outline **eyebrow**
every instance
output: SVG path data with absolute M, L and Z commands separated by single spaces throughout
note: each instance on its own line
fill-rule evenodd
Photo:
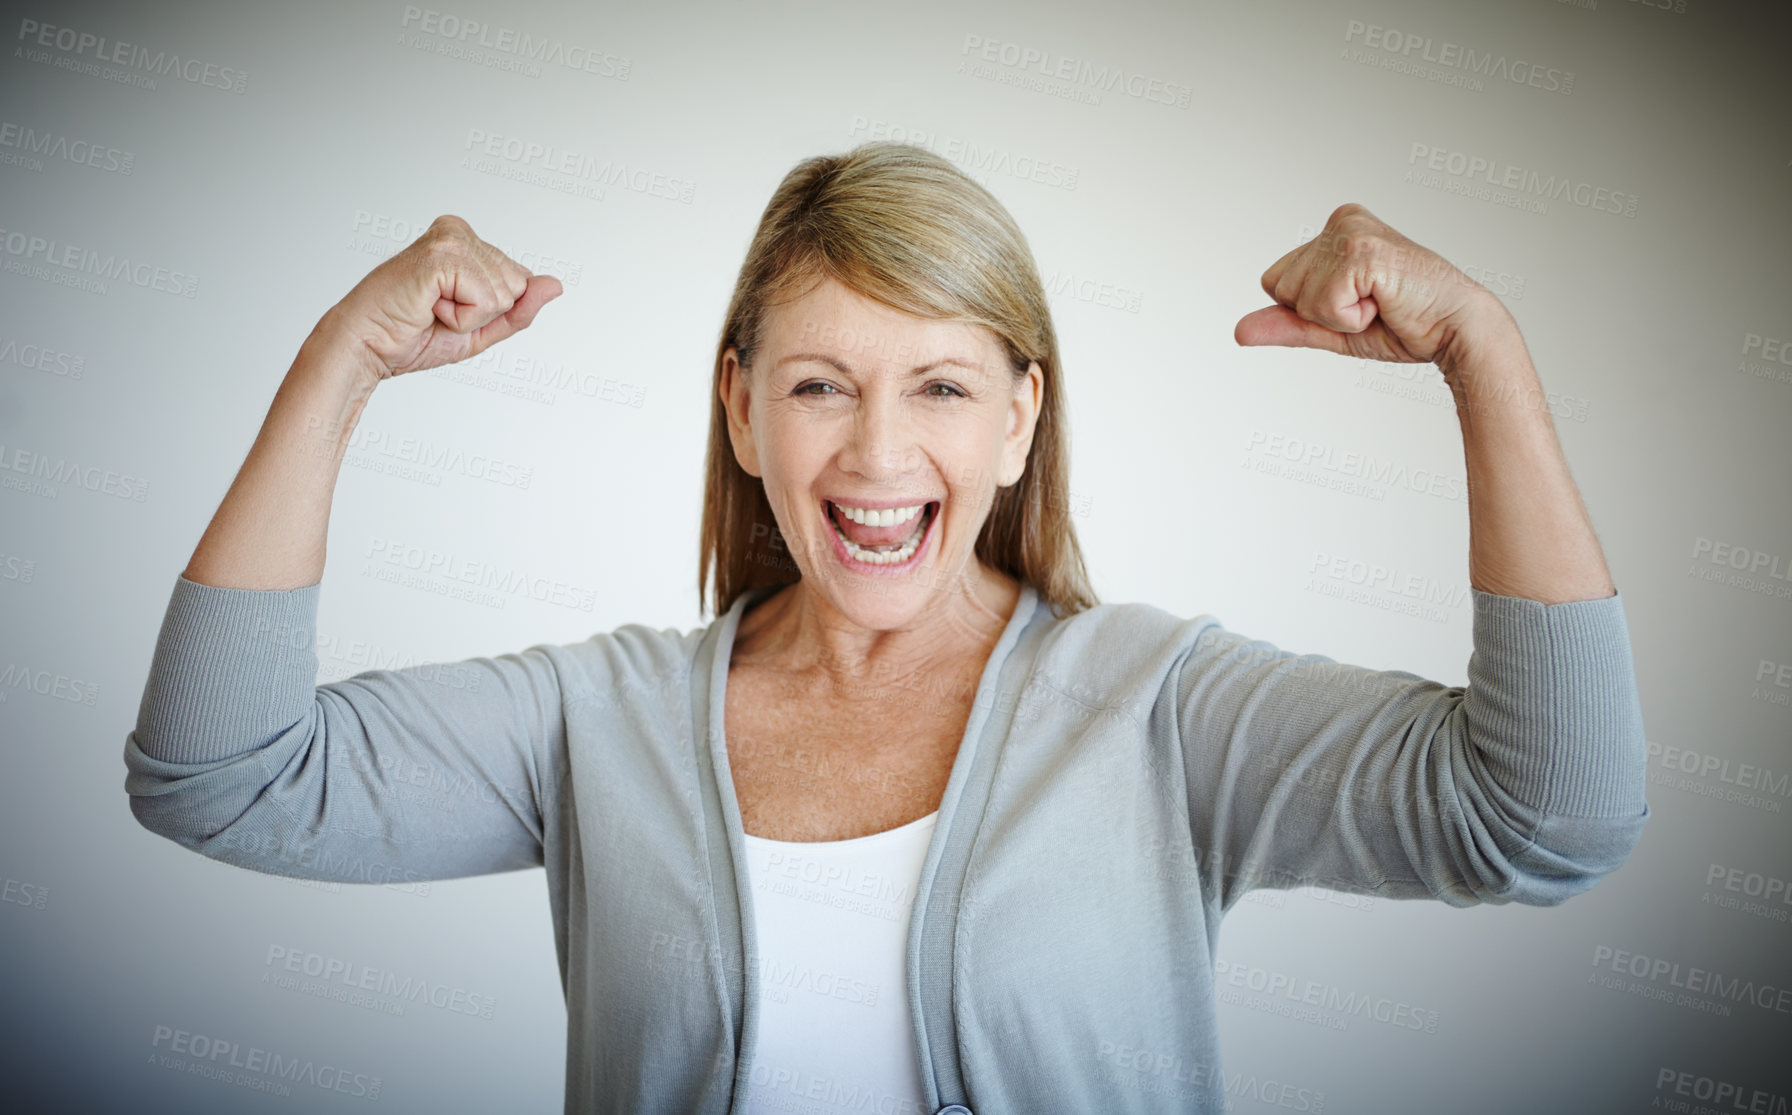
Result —
M 850 365 L 832 355 L 819 353 L 793 353 L 785 356 L 775 363 L 774 370 L 789 362 L 815 362 L 829 364 L 843 373 L 856 375 L 857 373 Z M 910 370 L 910 375 L 920 375 L 944 365 L 956 365 L 974 371 L 983 371 L 982 366 L 957 357 L 946 357 L 928 364 L 915 367 Z

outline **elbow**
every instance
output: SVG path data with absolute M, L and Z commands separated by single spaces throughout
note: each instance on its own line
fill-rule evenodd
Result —
M 126 773 L 124 785 L 132 815 L 143 829 L 189 847 L 202 835 L 195 832 L 193 809 L 184 803 L 186 796 L 181 792 L 189 783 L 189 771 L 178 764 L 153 755 L 142 746 L 145 735 L 141 725 L 128 734 L 124 750 Z
M 1554 906 L 1589 890 L 1626 864 L 1637 846 L 1651 812 L 1645 802 L 1637 814 L 1605 818 L 1547 817 L 1539 827 L 1531 845 L 1512 861 L 1515 877 L 1508 899 L 1529 905 Z
M 141 827 L 151 833 L 192 849 L 201 837 L 192 831 L 190 827 L 182 824 L 178 813 L 165 807 L 164 803 L 152 797 L 133 795 L 128 798 L 131 813 Z
M 267 740 L 216 759 L 177 761 L 153 756 L 139 746 L 139 733 L 130 733 L 124 751 L 127 774 L 124 784 L 132 814 L 143 828 L 203 857 L 246 869 L 285 876 L 319 878 L 313 858 L 326 810 L 328 789 L 319 718 L 301 718 Z M 180 755 L 180 750 L 171 746 L 161 753 Z
M 169 781 L 154 781 L 134 773 L 126 780 L 130 812 L 142 828 L 190 850 L 200 851 L 205 843 L 217 834 L 205 818 L 179 795 Z
M 263 808 L 260 796 L 245 800 L 233 797 L 226 800 L 204 795 L 132 790 L 128 805 L 137 822 L 145 829 L 205 858 L 252 870 L 283 875 L 302 874 L 306 843 L 286 828 L 279 809 Z
M 131 813 L 140 826 L 183 847 L 216 859 L 220 840 L 227 842 L 234 825 L 253 809 L 262 798 L 269 782 L 263 754 L 254 751 L 209 763 L 179 763 L 151 756 L 138 745 L 139 734 L 133 731 L 127 739 L 124 758 L 127 772 L 124 784 Z

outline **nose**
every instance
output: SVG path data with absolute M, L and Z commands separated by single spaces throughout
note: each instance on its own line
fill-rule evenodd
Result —
M 842 451 L 840 463 L 842 468 L 873 483 L 890 484 L 910 475 L 920 466 L 921 454 L 916 444 L 910 419 L 900 399 L 891 397 L 892 393 L 873 389 L 865 392 L 854 414 L 846 446 Z

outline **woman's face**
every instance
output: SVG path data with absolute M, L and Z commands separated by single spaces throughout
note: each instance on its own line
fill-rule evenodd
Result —
M 1043 374 L 1035 362 L 1017 382 L 996 335 L 982 326 L 914 317 L 859 295 L 830 277 L 800 299 L 770 308 L 751 375 L 743 375 L 732 346 L 724 354 L 722 388 L 735 456 L 745 472 L 761 478 L 787 548 L 806 582 L 847 618 L 863 626 L 884 629 L 905 626 L 989 574 L 974 557 L 974 545 L 998 489 L 1022 476 L 1043 389 Z

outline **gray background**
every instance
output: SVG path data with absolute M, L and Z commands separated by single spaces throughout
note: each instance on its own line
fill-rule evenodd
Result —
M 321 678 L 581 639 L 628 622 L 697 627 L 696 538 L 712 347 L 743 252 L 771 189 L 797 160 L 876 137 L 922 141 L 984 182 L 1020 221 L 1053 294 L 1072 420 L 1076 524 L 1104 601 L 1142 600 L 1295 649 L 1463 684 L 1470 645 L 1466 503 L 1395 483 L 1337 488 L 1338 469 L 1297 470 L 1275 453 L 1297 444 L 1462 478 L 1461 436 L 1434 368 L 1373 367 L 1319 352 L 1236 348 L 1233 322 L 1264 303 L 1258 274 L 1354 200 L 1502 293 L 1524 331 L 1627 609 L 1651 746 L 1651 823 L 1628 867 L 1563 907 L 1465 910 L 1297 891 L 1253 895 L 1224 924 L 1222 962 L 1435 1012 L 1434 1034 L 1331 1013 L 1316 1023 L 1222 1002 L 1222 1041 L 1236 1109 L 1338 1113 L 1688 1110 L 1716 1082 L 1792 1096 L 1792 1014 L 1741 1000 L 1714 1014 L 1595 959 L 1621 950 L 1779 988 L 1792 985 L 1792 905 L 1747 894 L 1791 879 L 1792 664 L 1792 350 L 1786 6 L 1697 0 L 1469 3 L 1251 4 L 661 4 L 630 9 L 465 2 L 432 11 L 596 54 L 595 72 L 468 51 L 421 4 L 9 5 L 0 75 L 0 868 L 0 1090 L 49 1110 L 559 1111 L 565 1022 L 540 871 L 403 888 L 309 886 L 213 863 L 143 832 L 128 813 L 121 760 L 170 588 L 235 472 L 299 343 L 324 310 L 443 211 L 567 288 L 528 331 L 469 367 L 385 384 L 367 408 L 337 492 L 319 622 Z M 282 1098 L 158 1065 L 158 1026 L 304 1058 L 381 1081 L 376 1100 L 305 1086 Z M 419 1004 L 355 1006 L 278 987 L 271 949 L 404 974 L 495 1001 L 490 1019 Z M 480 604 L 377 575 L 399 547 L 424 547 L 594 592 L 591 611 L 516 597 Z M 1540 210 L 1449 190 L 1414 144 L 1633 196 L 1633 215 L 1545 198 Z M 539 143 L 690 184 L 688 200 L 611 184 L 582 195 L 503 157 L 468 160 L 479 134 Z M 1179 106 L 1003 63 L 1030 50 L 1119 69 L 1188 93 Z M 1446 45 L 1541 68 L 1535 85 L 1422 60 Z M 36 24 L 143 46 L 152 62 L 102 63 L 79 38 L 38 46 Z M 1376 566 L 1427 579 L 1429 601 L 1352 582 L 1348 570 Z M 130 262 L 141 281 L 83 278 L 69 248 Z M 504 469 L 407 464 L 405 438 Z M 164 51 L 195 78 L 151 71 Z

